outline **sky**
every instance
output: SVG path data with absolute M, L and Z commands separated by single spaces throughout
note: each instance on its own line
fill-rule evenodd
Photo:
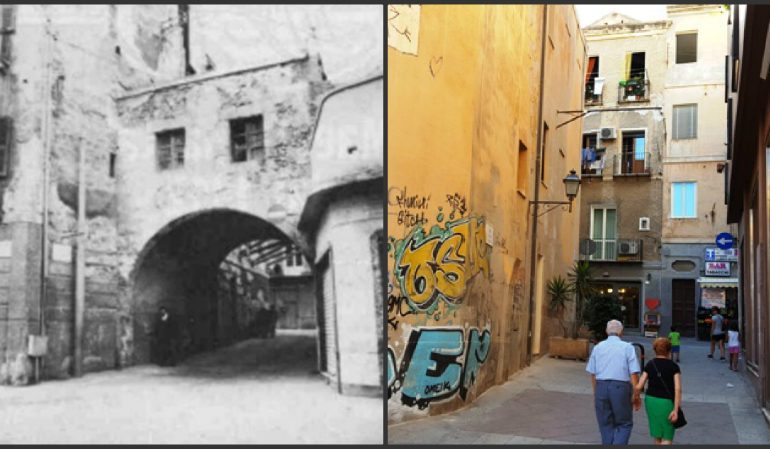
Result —
M 638 20 L 642 21 L 661 20 L 666 18 L 666 5 L 628 5 L 624 4 L 618 5 L 584 5 L 575 5 L 581 28 L 589 25 L 595 21 L 608 14 L 613 12 L 617 12 Z

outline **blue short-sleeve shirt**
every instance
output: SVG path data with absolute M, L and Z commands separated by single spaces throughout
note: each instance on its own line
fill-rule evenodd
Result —
M 632 373 L 640 373 L 640 368 L 635 349 L 630 343 L 622 341 L 619 337 L 613 335 L 608 337 L 605 341 L 601 342 L 595 346 L 592 352 L 585 371 L 595 375 L 597 380 L 607 380 L 630 381 Z

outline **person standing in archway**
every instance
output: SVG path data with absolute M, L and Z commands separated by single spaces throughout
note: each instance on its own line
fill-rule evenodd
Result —
M 159 366 L 173 366 L 175 362 L 174 346 L 176 334 L 175 321 L 165 307 L 160 307 L 155 327 L 158 362 Z

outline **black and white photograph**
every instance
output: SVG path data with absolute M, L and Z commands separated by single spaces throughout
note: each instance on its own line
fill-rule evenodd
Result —
M 383 5 L 3 5 L 0 40 L 0 443 L 205 444 L 338 443 L 383 444 L 385 248 L 383 155 L 384 25 Z

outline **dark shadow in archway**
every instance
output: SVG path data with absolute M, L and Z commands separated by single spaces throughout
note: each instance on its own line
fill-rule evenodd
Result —
M 292 240 L 274 225 L 256 216 L 228 209 L 213 209 L 185 216 L 168 224 L 151 239 L 139 255 L 131 278 L 134 313 L 134 362 L 139 364 L 157 361 L 156 321 L 159 307 L 163 306 L 169 310 L 175 323 L 174 357 L 177 362 L 189 356 L 238 342 L 253 336 L 243 331 L 243 313 L 222 313 L 221 294 L 221 265 L 231 251 L 249 242 L 255 248 L 294 248 Z M 249 288 L 242 288 L 243 295 L 249 293 Z

